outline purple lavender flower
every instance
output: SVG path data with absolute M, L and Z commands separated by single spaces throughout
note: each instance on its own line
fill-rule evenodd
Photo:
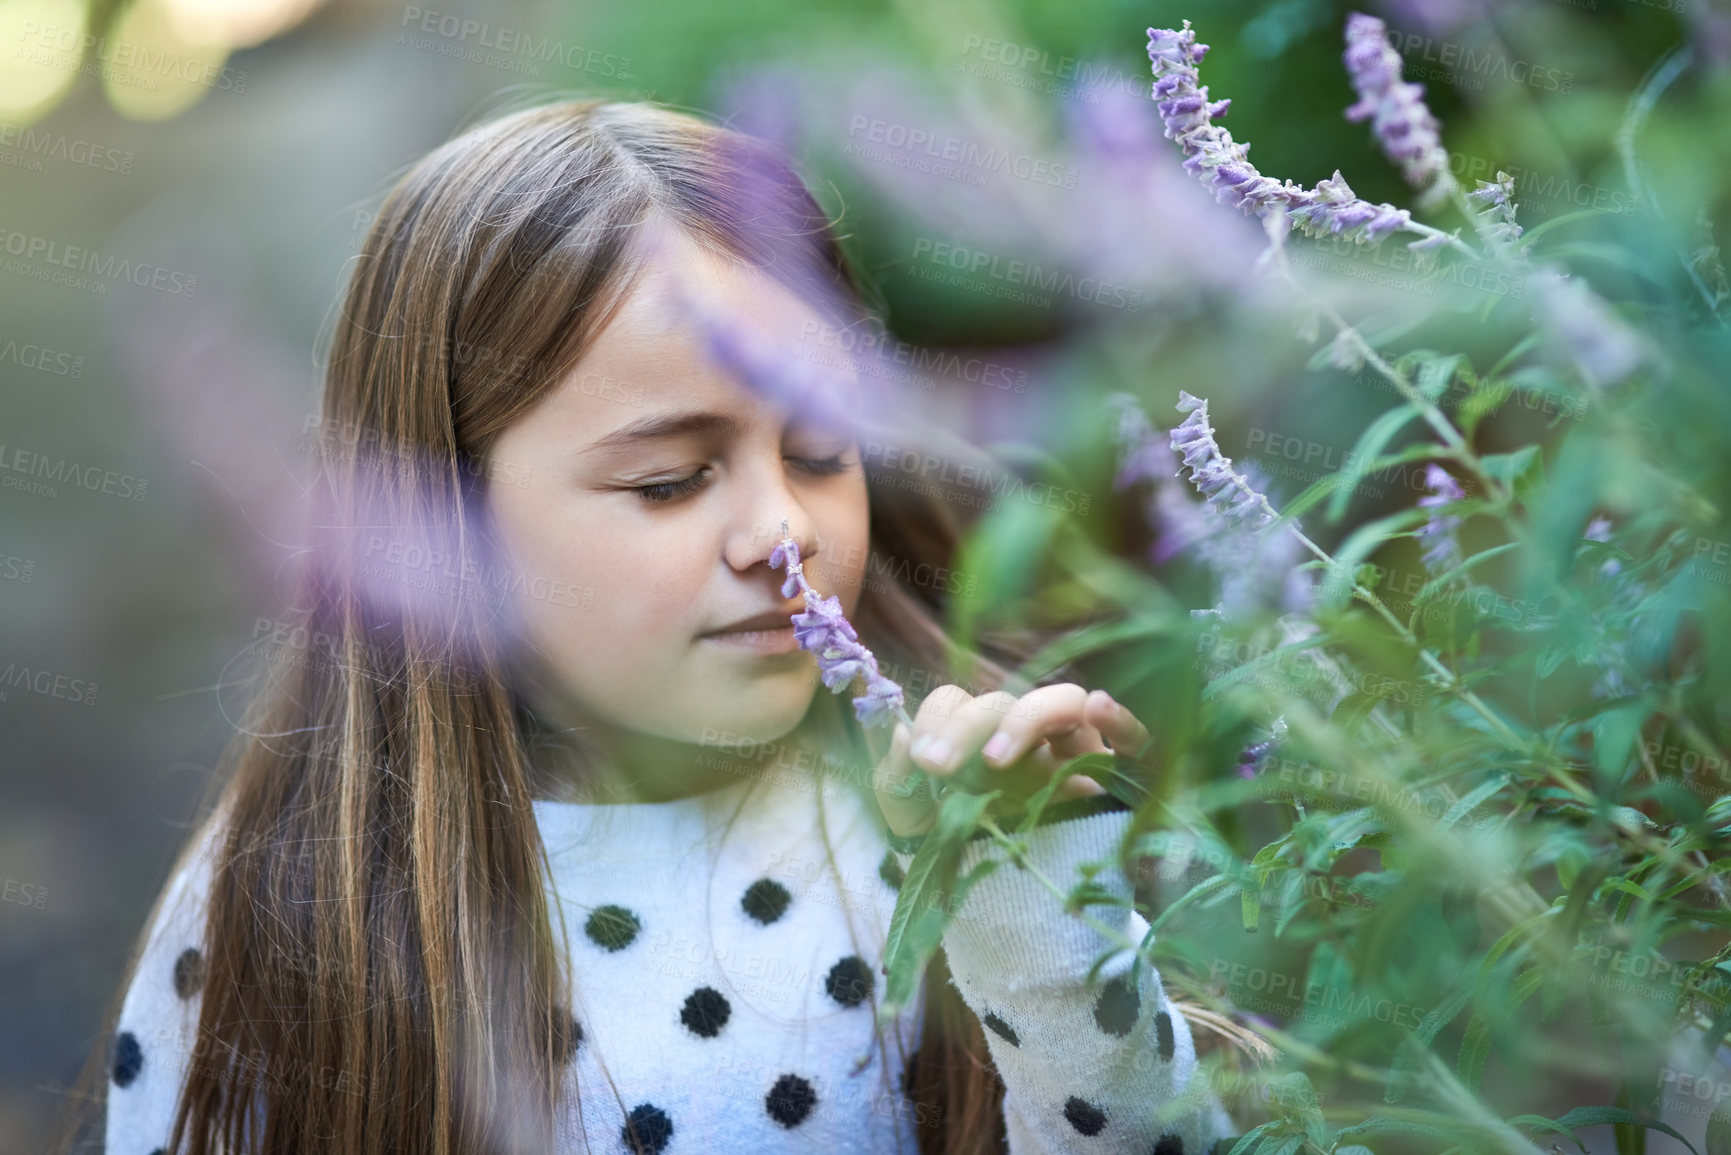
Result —
M 1199 506 L 1176 486 L 1161 480 L 1149 509 L 1172 544 L 1157 549 L 1156 564 L 1179 550 L 1195 545 L 1202 559 L 1219 577 L 1221 600 L 1213 612 L 1226 619 L 1278 602 L 1287 612 L 1307 609 L 1313 599 L 1311 575 L 1300 566 L 1304 547 L 1295 532 L 1267 532 L 1276 519 L 1251 477 L 1235 470 L 1219 448 L 1207 419 L 1207 402 L 1181 391 L 1178 409 L 1190 415 L 1169 433 L 1170 450 L 1151 445 L 1145 419 L 1127 394 L 1114 396 L 1121 408 L 1119 438 L 1133 446 L 1120 471 L 1120 480 L 1133 481 L 1152 474 L 1157 459 L 1170 467 L 1173 451 L 1181 451 L 1192 482 L 1206 500 Z
M 1254 779 L 1260 773 L 1267 758 L 1277 747 L 1286 734 L 1287 728 L 1284 717 L 1280 716 L 1275 719 L 1270 728 L 1270 735 L 1266 740 L 1250 744 L 1240 755 L 1236 768 L 1238 777 L 1245 779 Z
M 1423 563 L 1431 573 L 1442 573 L 1451 570 L 1461 562 L 1462 554 L 1455 533 L 1461 519 L 1457 516 L 1433 512 L 1422 527 L 1417 530 L 1417 537 L 1425 547 L 1422 556 Z M 1425 481 L 1432 493 L 1418 499 L 1418 507 L 1434 510 L 1464 498 L 1464 490 L 1447 472 L 1433 462 L 1426 467 Z
M 801 357 L 797 349 L 752 327 L 744 318 L 729 311 L 725 304 L 708 302 L 682 284 L 675 284 L 672 293 L 676 306 L 697 329 L 709 358 L 762 396 L 820 424 L 850 431 L 857 422 L 849 402 L 858 395 L 858 373 L 848 361 L 848 368 L 837 367 L 825 359 Z M 813 302 L 821 316 L 835 316 L 833 301 Z
M 1594 516 L 1583 532 L 1583 537 L 1587 540 L 1609 544 L 1612 525 L 1610 519 L 1603 516 Z M 1618 574 L 1621 569 L 1621 561 L 1615 558 L 1610 558 L 1603 562 L 1598 571 L 1601 579 L 1608 579 Z
M 1478 215 L 1485 223 L 1482 228 L 1503 243 L 1512 243 L 1522 235 L 1522 229 L 1515 220 L 1517 206 L 1514 200 L 1514 177 L 1499 169 L 1495 182 L 1479 181 L 1477 188 L 1466 195 L 1469 199 L 1478 201 L 1486 206 Z
M 1354 123 L 1371 118 L 1374 135 L 1387 156 L 1400 167 L 1406 180 L 1431 200 L 1447 195 L 1453 183 L 1448 154 L 1439 141 L 1440 125 L 1423 101 L 1424 85 L 1402 81 L 1402 58 L 1390 43 L 1384 21 L 1355 11 L 1349 15 L 1345 31 L 1347 46 L 1342 58 L 1360 100 L 1346 109 L 1345 117 Z
M 1415 27 L 1432 36 L 1448 36 L 1483 11 L 1473 0 L 1380 0 L 1379 6 L 1390 13 L 1401 26 L 1411 28 Z
M 1209 505 L 1221 513 L 1233 528 L 1244 530 L 1260 530 L 1274 520 L 1263 498 L 1242 475 L 1233 470 L 1231 461 L 1222 454 L 1207 419 L 1207 402 L 1181 390 L 1177 408 L 1189 416 L 1170 432 L 1171 447 L 1183 454 L 1183 466 L 1190 470 L 1190 479 Z
M 1175 480 L 1179 463 L 1168 441 L 1157 434 L 1134 396 L 1118 392 L 1106 400 L 1119 411 L 1112 439 L 1120 445 L 1120 462 L 1113 489 L 1120 492 L 1144 480 L 1153 482 L 1153 493 L 1145 506 L 1147 519 L 1157 535 L 1147 554 L 1154 565 L 1160 565 L 1178 553 L 1210 537 L 1214 529 L 1181 484 Z
M 1338 171 L 1311 191 L 1289 181 L 1278 183 L 1260 173 L 1247 159 L 1248 146 L 1234 141 L 1229 132 L 1211 122 L 1226 112 L 1230 100 L 1210 101 L 1206 86 L 1199 85 L 1197 68 L 1209 46 L 1198 44 L 1187 20 L 1181 31 L 1148 28 L 1148 51 L 1155 79 L 1152 94 L 1165 126 L 1165 136 L 1179 143 L 1186 157 L 1182 166 L 1212 189 L 1217 201 L 1266 220 L 1272 214 L 1283 214 L 1310 236 L 1334 234 L 1375 243 L 1400 228 L 1422 233 L 1434 243 L 1437 230 L 1413 222 L 1408 212 L 1388 204 L 1374 204 L 1357 198 Z
M 899 720 L 912 724 L 905 711 L 903 690 L 897 683 L 881 674 L 871 651 L 859 643 L 857 633 L 844 616 L 837 596 L 821 597 L 804 577 L 798 546 L 788 533 L 788 522 L 782 520 L 782 538 L 767 560 L 772 569 L 786 567 L 788 575 L 782 586 L 783 597 L 792 597 L 796 589 L 803 591 L 808 610 L 792 616 L 797 645 L 817 655 L 822 681 L 833 694 L 845 691 L 862 673 L 867 679 L 866 693 L 853 700 L 857 718 L 865 728 Z
M 1588 385 L 1598 390 L 1623 380 L 1646 359 L 1638 335 L 1579 278 L 1568 277 L 1555 268 L 1542 268 L 1529 279 L 1535 310 L 1549 344 L 1557 356 L 1571 362 Z

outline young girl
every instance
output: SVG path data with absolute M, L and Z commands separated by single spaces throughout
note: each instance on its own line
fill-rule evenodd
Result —
M 1149 732 L 1106 693 L 1065 682 L 1013 693 L 998 688 L 1027 645 L 1000 639 L 998 659 L 958 654 L 941 633 L 942 591 L 872 571 L 893 557 L 898 577 L 949 564 L 959 529 L 939 499 L 873 480 L 859 444 L 874 400 L 858 381 L 778 397 L 722 369 L 698 316 L 731 315 L 745 337 L 783 349 L 870 319 L 829 221 L 783 156 L 762 143 L 659 106 L 582 100 L 520 110 L 467 132 L 413 166 L 384 203 L 353 274 L 330 352 L 311 542 L 265 688 L 233 749 L 233 771 L 153 909 L 104 1052 L 108 1152 L 234 1152 L 1120 1152 L 1207 1153 L 1230 1124 L 1201 1084 L 1190 1030 L 1154 970 L 1121 951 L 1089 979 L 1110 941 L 1007 862 L 968 893 L 912 1006 L 880 1026 L 884 940 L 899 884 L 936 805 L 904 785 L 915 767 L 942 778 L 978 751 L 1014 798 L 1082 752 L 1144 749 Z M 818 681 L 815 656 L 795 646 L 784 574 L 769 564 L 785 522 L 814 589 L 837 598 L 888 676 L 904 682 L 962 669 L 983 693 L 941 684 L 886 744 Z M 1114 858 L 1131 818 L 1123 804 L 1072 779 L 1030 837 L 1032 863 L 1050 879 Z M 1139 942 L 1148 924 L 1124 906 L 1090 912 Z M 970 844 L 961 869 L 999 853 L 983 839 Z M 1114 866 L 1097 881 L 1120 899 L 1131 891 Z

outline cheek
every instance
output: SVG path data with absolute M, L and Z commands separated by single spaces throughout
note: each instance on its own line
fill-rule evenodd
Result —
M 852 615 L 873 575 L 869 571 L 869 510 L 862 478 L 856 499 L 836 504 L 820 524 L 825 527 L 819 566 L 815 567 L 820 579 L 813 582 L 819 593 L 826 596 L 833 594 L 840 596 L 845 615 Z
M 524 574 L 518 593 L 526 618 L 536 623 L 542 642 L 569 670 L 580 655 L 586 667 L 614 670 L 654 666 L 660 661 L 679 657 L 669 652 L 688 640 L 699 598 L 702 569 L 678 551 L 691 549 L 690 534 L 661 541 L 658 536 L 624 532 L 600 518 L 574 519 L 556 532 L 543 531 L 522 555 Z M 543 598 L 545 589 L 576 590 L 582 606 L 572 607 L 570 598 Z

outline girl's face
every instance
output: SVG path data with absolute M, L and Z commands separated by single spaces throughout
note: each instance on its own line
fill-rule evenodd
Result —
M 860 452 L 853 430 L 820 425 L 759 396 L 707 357 L 699 332 L 679 313 L 670 278 L 741 317 L 792 356 L 807 325 L 821 318 L 773 280 L 709 255 L 676 232 L 572 372 L 499 436 L 491 451 L 487 505 L 508 566 L 522 577 L 514 596 L 527 641 L 570 699 L 592 720 L 642 734 L 694 743 L 773 740 L 799 724 L 818 684 L 815 656 L 794 646 L 787 616 L 805 609 L 803 595 L 781 596 L 786 571 L 766 564 L 786 519 L 813 587 L 853 613 L 862 585 L 868 541 L 868 499 Z M 717 637 L 715 631 L 769 612 L 785 627 L 772 635 Z M 858 413 L 858 380 L 848 375 L 838 405 Z

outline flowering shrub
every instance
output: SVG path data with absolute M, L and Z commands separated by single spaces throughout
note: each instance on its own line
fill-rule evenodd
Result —
M 1071 526 L 1022 509 L 989 519 L 969 544 L 969 568 L 992 574 L 1036 540 L 1072 590 L 1115 603 L 1118 620 L 1068 636 L 1021 671 L 1031 678 L 1088 659 L 1145 695 L 1157 747 L 1141 761 L 1089 754 L 1059 772 L 1091 775 L 1138 810 L 1123 862 L 1143 886 L 1152 934 L 1113 948 L 1140 952 L 1192 1003 L 1252 1025 L 1278 1052 L 1268 1065 L 1217 1053 L 1210 1076 L 1246 1129 L 1233 1154 L 1362 1151 L 1544 1152 L 1593 1143 L 1731 1152 L 1731 1101 L 1681 1089 L 1712 1086 L 1731 1022 L 1731 766 L 1726 751 L 1730 558 L 1716 500 L 1728 453 L 1700 424 L 1731 428 L 1725 361 L 1725 277 L 1710 235 L 1639 277 L 1603 276 L 1604 248 L 1570 243 L 1564 221 L 1524 230 L 1508 174 L 1466 191 L 1450 172 L 1439 125 L 1375 17 L 1352 15 L 1343 60 L 1358 99 L 1344 114 L 1367 127 L 1439 225 L 1355 195 L 1339 173 L 1310 188 L 1262 174 L 1218 121 L 1228 108 L 1200 82 L 1205 51 L 1189 27 L 1148 30 L 1154 101 L 1177 163 L 1227 206 L 1261 221 L 1268 243 L 1258 268 L 1290 291 L 1297 331 L 1318 343 L 1311 370 L 1374 375 L 1394 403 L 1370 420 L 1339 464 L 1288 497 L 1223 452 L 1204 386 L 1188 382 L 1166 434 L 1151 419 L 1166 403 L 1119 391 L 1100 422 L 1116 442 L 1115 490 L 1143 506 L 1153 543 L 1140 571 Z M 1429 314 L 1396 326 L 1356 321 L 1292 259 L 1295 235 L 1368 246 L 1407 233 L 1421 272 L 1469 265 L 1512 292 L 1438 298 Z M 888 949 L 891 1010 L 939 939 L 947 889 L 959 845 L 982 825 L 1022 870 L 1019 839 L 1051 798 L 1055 779 L 1013 831 L 986 819 L 980 796 L 951 789 L 902 889 Z M 809 590 L 808 631 L 831 650 L 824 682 L 838 692 L 865 674 L 861 720 L 887 719 L 901 699 Z M 1571 416 L 1513 441 L 1497 414 L 1516 392 L 1557 398 Z M 1369 477 L 1413 476 L 1412 499 L 1366 516 L 1356 497 Z M 1679 69 L 1655 69 L 1619 136 L 1633 173 L 1642 118 Z M 1082 918 L 1101 894 L 1084 880 L 1044 879 Z M 1456 333 L 1466 308 L 1476 319 L 1458 351 L 1423 342 Z M 1694 1140 L 1665 1119 L 1690 1118 Z

